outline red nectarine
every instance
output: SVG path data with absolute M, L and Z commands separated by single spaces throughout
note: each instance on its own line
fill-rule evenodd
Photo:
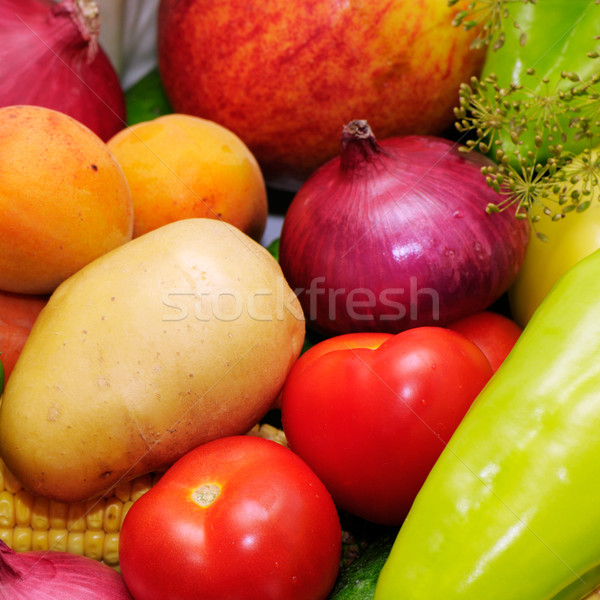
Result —
M 441 134 L 453 123 L 453 108 L 457 105 L 459 85 L 480 71 L 484 53 L 469 49 L 476 32 L 467 32 L 450 24 L 459 7 L 450 8 L 444 0 L 368 0 L 309 0 L 248 2 L 244 0 L 161 0 L 158 35 L 159 69 L 173 110 L 213 120 L 238 134 L 257 158 L 267 179 L 301 181 L 312 171 L 338 152 L 342 125 L 354 119 L 367 119 L 380 138 L 406 134 Z

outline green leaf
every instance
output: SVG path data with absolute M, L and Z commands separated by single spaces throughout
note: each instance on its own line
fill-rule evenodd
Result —
M 125 97 L 127 109 L 127 125 L 131 125 L 152 120 L 162 115 L 169 114 L 173 112 L 165 92 L 159 72 L 156 67 L 134 85 L 125 93 Z
M 273 257 L 278 261 L 279 257 L 280 240 L 281 239 L 277 238 L 271 242 L 266 248 Z

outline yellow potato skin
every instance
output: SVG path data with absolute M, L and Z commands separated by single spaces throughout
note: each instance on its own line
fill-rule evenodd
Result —
M 197 445 L 224 435 L 241 434 L 251 428 L 271 407 L 301 349 L 305 331 L 304 318 L 296 297 L 285 281 L 277 262 L 267 251 L 235 227 L 214 219 L 185 219 L 154 230 L 97 259 L 59 285 L 39 317 L 6 386 L 0 409 L 0 453 L 10 470 L 29 491 L 60 501 L 71 502 L 99 496 L 119 482 L 170 464 Z

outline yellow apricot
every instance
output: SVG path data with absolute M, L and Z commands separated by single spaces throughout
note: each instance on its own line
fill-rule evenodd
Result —
M 262 173 L 255 158 L 240 138 L 229 130 L 211 121 L 183 114 L 170 114 L 133 125 L 119 132 L 108 141 L 108 146 L 120 163 L 128 181 L 134 206 L 134 238 L 174 221 L 190 218 L 209 218 L 221 220 L 233 225 L 259 242 L 265 228 L 268 210 L 265 185 Z

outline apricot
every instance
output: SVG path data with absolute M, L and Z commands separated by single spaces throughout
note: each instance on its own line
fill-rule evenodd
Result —
M 96 258 L 130 240 L 133 226 L 133 208 L 127 182 L 119 165 L 102 140 L 88 128 L 63 113 L 42 107 L 22 105 L 0 108 L 0 236 L 0 290 L 30 294 L 49 294 L 64 280 Z
M 266 225 L 268 210 L 265 183 L 256 159 L 241 139 L 231 131 L 211 121 L 183 114 L 168 114 L 149 121 L 136 124 L 120 131 L 107 142 L 108 146 L 121 165 L 130 187 L 134 208 L 134 238 L 172 222 L 189 218 L 208 218 L 222 220 L 233 225 L 255 240 L 260 241 Z

